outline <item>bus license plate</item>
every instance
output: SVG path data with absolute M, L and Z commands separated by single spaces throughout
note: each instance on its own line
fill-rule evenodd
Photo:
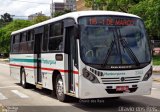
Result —
M 116 91 L 128 91 L 129 89 L 129 87 L 127 86 L 116 86 Z

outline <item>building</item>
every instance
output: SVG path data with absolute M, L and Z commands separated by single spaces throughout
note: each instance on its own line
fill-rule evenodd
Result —
M 55 2 L 50 5 L 51 15 L 52 15 L 56 12 L 64 11 L 65 7 L 64 8 L 64 3 L 61 3 Z
M 77 10 L 76 9 L 76 0 L 64 0 L 65 5 L 65 9 L 73 11 Z
M 77 0 L 76 3 L 76 7 L 77 5 L 76 9 L 77 11 L 90 10 L 92 9 L 85 6 L 85 0 Z
M 41 13 L 43 12 L 37 12 L 39 13 L 32 14 L 28 16 L 28 20 L 32 20 L 36 18 L 38 16 L 44 16 L 46 15 Z

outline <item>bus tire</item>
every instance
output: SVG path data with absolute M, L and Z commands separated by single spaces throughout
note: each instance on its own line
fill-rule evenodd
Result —
M 28 86 L 28 85 L 26 81 L 26 76 L 24 68 L 22 68 L 20 74 L 21 72 L 20 77 L 20 83 L 23 88 L 27 88 Z
M 61 75 L 58 75 L 56 78 L 56 94 L 57 98 L 59 101 L 64 102 L 68 101 L 68 96 L 64 94 L 64 90 L 63 85 L 64 87 L 63 81 Z

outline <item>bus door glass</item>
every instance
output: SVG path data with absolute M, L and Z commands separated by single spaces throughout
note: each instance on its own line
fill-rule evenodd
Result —
M 36 67 L 35 71 L 36 83 L 42 83 L 41 67 L 41 55 L 42 41 L 43 34 L 42 31 L 43 33 L 43 28 L 37 28 L 39 29 L 35 29 L 35 37 L 34 52 L 35 66 Z
M 75 90 L 75 89 L 74 84 L 75 86 L 74 81 L 74 77 L 73 73 L 74 67 L 73 69 L 74 65 L 74 61 L 73 58 L 75 54 L 74 51 L 74 47 L 75 49 L 74 45 L 75 41 L 74 43 L 73 28 L 74 27 L 66 27 L 65 31 L 66 33 L 66 45 L 68 46 L 66 46 L 68 50 L 67 49 L 68 59 L 68 68 L 69 74 L 68 72 L 68 77 L 69 81 L 68 79 L 69 91 L 72 92 Z

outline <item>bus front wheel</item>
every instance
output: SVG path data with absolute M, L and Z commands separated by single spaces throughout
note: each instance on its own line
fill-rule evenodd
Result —
M 64 85 L 61 75 L 58 75 L 56 79 L 56 95 L 58 100 L 64 102 L 66 102 L 68 98 L 67 95 L 64 94 Z

